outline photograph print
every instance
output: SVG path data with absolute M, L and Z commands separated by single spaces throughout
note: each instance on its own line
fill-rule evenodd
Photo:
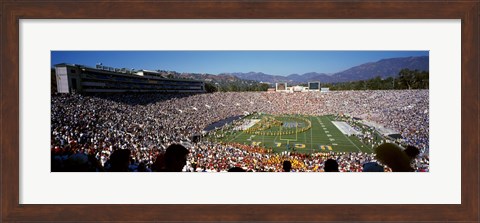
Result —
M 429 51 L 272 51 L 51 51 L 51 172 L 196 172 L 200 174 L 228 172 L 429 172 Z

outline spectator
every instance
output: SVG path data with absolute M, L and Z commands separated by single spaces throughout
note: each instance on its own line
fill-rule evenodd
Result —
M 411 159 L 398 145 L 391 143 L 385 143 L 375 148 L 376 158 L 383 163 L 392 169 L 393 172 L 412 172 L 415 170 L 411 166 Z
M 228 172 L 247 172 L 245 170 L 240 167 L 233 167 L 229 169 Z
M 333 159 L 329 159 L 325 161 L 325 163 L 324 168 L 325 172 L 339 172 L 338 165 L 337 161 Z
M 171 144 L 167 149 L 165 153 L 165 167 L 164 171 L 167 172 L 181 172 L 183 168 L 186 164 L 187 158 L 187 156 L 189 152 L 185 147 L 179 144 Z
M 283 172 L 290 172 L 291 170 L 291 162 L 287 160 L 286 159 L 283 163 Z
M 384 172 L 384 167 L 380 165 L 376 162 L 371 162 L 363 164 L 363 172 Z
M 127 172 L 129 171 L 130 159 L 130 150 L 122 149 L 118 149 L 120 150 L 115 150 L 110 157 L 110 166 L 111 164 L 109 171 L 114 172 Z

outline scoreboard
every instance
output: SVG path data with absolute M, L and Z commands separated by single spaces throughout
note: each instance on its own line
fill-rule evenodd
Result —
M 320 89 L 320 82 L 309 82 L 308 84 L 309 90 L 319 91 Z

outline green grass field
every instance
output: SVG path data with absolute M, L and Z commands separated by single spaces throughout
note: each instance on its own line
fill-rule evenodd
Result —
M 221 130 L 217 131 L 217 135 L 224 135 L 220 138 L 212 138 L 215 142 L 232 143 L 237 143 L 260 146 L 268 149 L 272 149 L 274 152 L 293 151 L 304 153 L 325 152 L 333 151 L 336 152 L 360 152 L 373 153 L 371 146 L 366 145 L 355 136 L 346 137 L 332 122 L 335 116 L 293 116 L 302 118 L 304 120 L 309 120 L 311 124 L 311 128 L 303 132 L 295 133 L 295 129 L 306 126 L 308 122 L 297 121 L 289 120 L 290 126 L 286 127 L 282 125 L 278 126 L 272 126 L 267 129 L 261 129 L 255 132 L 260 134 L 249 133 L 240 130 L 235 131 L 231 128 L 227 130 Z M 289 132 L 293 132 L 293 134 L 277 135 L 269 135 L 280 131 Z M 285 123 L 288 118 L 282 117 L 276 117 L 274 118 Z M 251 129 L 259 126 L 254 125 Z M 261 134 L 262 131 L 268 134 Z M 294 124 L 296 121 L 298 125 Z

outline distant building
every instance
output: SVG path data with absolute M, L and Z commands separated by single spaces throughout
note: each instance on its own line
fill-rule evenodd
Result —
M 283 92 L 287 91 L 287 85 L 288 87 L 287 83 L 276 83 L 276 91 Z
M 76 92 L 80 93 L 109 92 L 153 92 L 176 93 L 201 93 L 205 92 L 205 86 L 204 81 L 183 79 L 172 79 L 163 77 L 161 73 L 155 71 L 141 70 L 135 71 L 132 69 L 107 67 L 100 64 L 93 68 L 82 65 L 68 64 L 63 63 L 55 65 L 55 69 L 57 84 L 57 93 L 71 93 Z
M 276 89 L 274 88 L 269 88 L 268 87 L 267 92 L 272 93 L 276 91 Z
M 288 87 L 287 83 L 276 83 L 276 88 L 274 89 L 278 92 L 284 92 L 288 93 L 299 92 L 319 91 L 319 89 L 313 89 L 313 90 L 308 87 L 298 85 L 294 86 Z M 313 82 L 319 84 L 316 86 L 319 86 L 320 82 Z M 309 84 L 310 86 L 310 83 Z
M 154 77 L 167 78 L 167 74 L 163 73 L 160 73 L 156 71 L 142 70 L 138 70 L 137 72 L 136 70 L 134 74 L 145 77 Z
M 308 91 L 308 88 L 306 87 L 301 86 L 297 85 L 298 86 L 293 86 L 291 89 L 291 91 L 296 92 L 303 92 Z

